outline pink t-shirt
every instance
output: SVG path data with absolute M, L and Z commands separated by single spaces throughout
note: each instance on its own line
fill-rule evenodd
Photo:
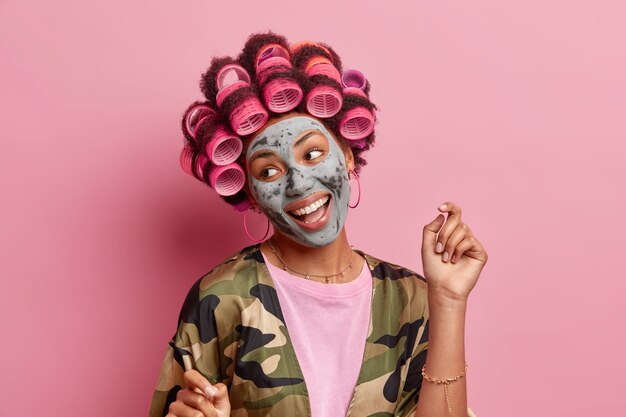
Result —
M 366 261 L 359 276 L 351 282 L 339 284 L 328 284 L 307 280 L 299 276 L 292 275 L 270 263 L 263 253 L 264 259 L 274 283 L 283 315 L 304 377 L 310 400 L 312 417 L 345 417 L 349 406 L 361 367 L 370 319 L 372 287 L 372 275 Z

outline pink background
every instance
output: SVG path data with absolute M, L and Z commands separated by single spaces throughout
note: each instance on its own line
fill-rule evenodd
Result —
M 625 221 L 626 57 L 623 1 L 486 1 L 462 2 L 317 1 L 313 4 L 283 0 L 249 2 L 244 13 L 236 10 L 243 2 L 173 1 L 40 2 L 0 1 L 1 263 L 0 417 L 35 415 L 145 416 L 166 346 L 175 329 L 179 308 L 191 284 L 226 256 L 251 243 L 243 233 L 242 218 L 205 186 L 183 173 L 177 162 L 182 140 L 178 121 L 187 105 L 201 96 L 197 82 L 214 54 L 238 54 L 249 33 L 271 29 L 295 41 L 306 39 L 328 42 L 342 56 L 345 66 L 361 69 L 372 83 L 372 99 L 380 108 L 377 143 L 362 174 L 362 204 L 350 213 L 348 227 L 351 243 L 376 256 L 421 271 L 420 251 L 422 226 L 437 216 L 436 206 L 448 199 L 462 206 L 464 218 L 491 256 L 469 301 L 466 336 L 469 404 L 479 416 L 623 416 L 625 283 L 623 270 Z M 255 232 L 263 227 L 256 217 Z

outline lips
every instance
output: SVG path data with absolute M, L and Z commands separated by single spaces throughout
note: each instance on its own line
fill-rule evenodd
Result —
M 306 198 L 289 204 L 284 207 L 284 212 L 288 212 L 300 209 L 308 206 L 326 195 L 330 195 L 330 193 L 322 191 L 320 191 L 310 195 Z
M 325 192 L 319 192 L 313 194 L 305 199 L 287 205 L 284 210 L 299 227 L 308 230 L 316 230 L 325 226 L 331 217 L 332 207 L 331 201 L 333 196 Z M 304 208 L 321 199 L 321 201 L 327 200 L 320 206 L 313 205 L 314 211 L 310 211 L 311 207 L 308 208 L 309 213 L 304 214 L 305 210 Z M 304 219 L 314 219 L 313 221 L 309 220 L 305 223 Z M 294 211 L 299 211 L 298 215 Z

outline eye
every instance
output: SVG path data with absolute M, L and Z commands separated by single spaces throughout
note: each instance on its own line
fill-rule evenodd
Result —
M 307 152 L 306 157 L 307 160 L 310 160 L 318 158 L 319 156 L 323 154 L 323 150 L 318 148 L 315 148 Z
M 268 178 L 276 174 L 279 171 L 275 168 L 271 167 L 267 168 L 266 168 L 261 171 L 261 177 L 264 178 Z

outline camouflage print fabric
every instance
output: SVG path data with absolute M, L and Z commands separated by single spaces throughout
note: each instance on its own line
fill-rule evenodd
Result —
M 228 386 L 233 417 L 288 416 L 310 416 L 310 406 L 305 382 L 283 316 L 271 277 L 260 251 L 260 243 L 243 249 L 220 264 L 197 281 L 190 290 L 181 310 L 177 330 L 167 349 L 150 409 L 150 417 L 165 416 L 179 389 L 185 388 L 183 355 L 192 355 L 195 368 L 212 383 L 222 382 Z M 427 286 L 425 279 L 413 271 L 381 260 L 354 249 L 365 258 L 372 273 L 373 289 L 371 316 L 362 365 L 347 416 L 410 416 L 415 410 L 422 382 L 421 369 L 425 362 L 428 344 L 428 323 Z

